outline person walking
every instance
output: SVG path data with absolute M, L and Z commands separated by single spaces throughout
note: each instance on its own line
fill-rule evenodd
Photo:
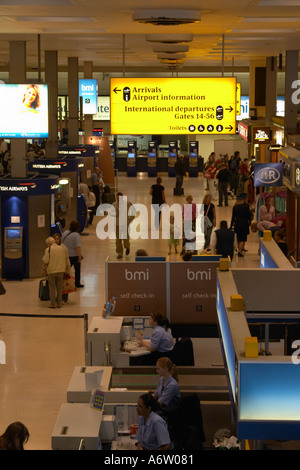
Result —
M 180 196 L 182 195 L 183 177 L 184 179 L 185 173 L 185 169 L 184 156 L 181 154 L 177 160 L 175 166 L 176 182 L 175 191 L 175 195 Z
M 47 273 L 49 286 L 50 306 L 49 308 L 61 308 L 62 302 L 62 297 L 63 279 L 64 273 L 68 271 L 70 267 L 70 259 L 69 261 L 67 250 L 61 245 L 56 244 L 53 237 L 48 237 L 46 240 L 47 247 L 44 254 L 43 259 L 43 263 L 47 264 Z
M 250 210 L 249 205 L 246 201 L 246 194 L 241 194 L 237 196 L 237 200 L 235 205 L 232 210 L 232 216 L 230 225 L 230 229 L 234 229 L 237 237 L 238 251 L 238 257 L 242 257 L 244 256 L 243 252 L 245 252 L 245 244 L 247 240 L 247 237 L 250 232 L 249 229 L 252 219 L 252 214 Z
M 129 210 L 132 205 L 123 194 L 121 191 L 116 194 L 116 202 L 112 205 L 115 211 L 116 223 L 116 247 L 117 259 L 121 259 L 123 256 L 123 250 L 125 249 L 126 256 L 130 254 L 130 246 L 129 225 L 132 221 L 134 219 L 134 215 L 129 215 Z M 122 210 L 126 211 L 126 215 L 122 214 Z
M 236 245 L 235 241 L 236 239 L 234 231 L 229 229 L 228 225 L 226 220 L 222 220 L 220 223 L 220 228 L 216 230 L 212 233 L 211 244 L 211 248 L 213 253 L 219 254 L 226 258 L 229 256 L 232 261 Z
M 72 220 L 69 226 L 69 229 L 63 232 L 62 236 L 61 241 L 67 248 L 71 266 L 74 266 L 75 274 L 75 286 L 78 288 L 82 288 L 85 286 L 81 282 L 81 262 L 83 258 L 81 252 L 81 240 L 79 232 L 78 234 L 79 226 L 79 222 L 76 220 Z
M 217 168 L 215 162 L 212 162 L 208 167 L 206 171 L 205 172 L 204 176 L 207 180 L 209 189 L 209 191 L 213 200 L 215 200 L 217 199 L 216 194 L 216 180 L 215 180 Z
M 216 173 L 216 178 L 218 182 L 218 188 L 219 202 L 218 207 L 222 207 L 223 199 L 224 197 L 224 202 L 225 206 L 228 206 L 228 186 L 230 182 L 230 173 L 227 167 L 225 162 L 222 162 L 219 169 Z
M 211 236 L 213 228 L 214 227 L 216 226 L 216 213 L 215 206 L 212 202 L 212 199 L 210 194 L 206 194 L 204 197 L 203 202 L 203 207 L 204 217 L 208 218 L 210 222 L 210 224 L 206 224 L 204 221 L 204 235 L 205 239 L 204 250 L 208 250 L 210 245 Z
M 102 171 L 98 168 L 100 167 L 95 167 L 93 172 L 91 175 L 91 181 L 92 191 L 95 195 L 96 199 L 96 209 L 101 203 L 101 193 L 105 185 L 105 184 L 102 177 Z
M 158 230 L 160 224 L 161 216 L 161 208 L 162 204 L 166 204 L 165 189 L 163 185 L 162 184 L 162 178 L 157 176 L 156 183 L 151 186 L 149 194 L 152 196 L 152 200 L 151 204 L 155 214 L 155 226 Z

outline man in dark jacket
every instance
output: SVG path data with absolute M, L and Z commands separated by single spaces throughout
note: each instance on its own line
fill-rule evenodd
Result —
M 227 258 L 229 255 L 231 260 L 233 259 L 235 244 L 235 232 L 228 228 L 227 221 L 223 220 L 220 223 L 220 229 L 214 231 L 212 235 L 212 240 L 211 244 L 213 253 L 214 251 L 218 254 L 222 255 L 222 257 Z
M 219 202 L 218 206 L 222 206 L 223 198 L 224 197 L 225 206 L 228 206 L 228 186 L 230 182 L 230 179 L 231 175 L 225 163 L 226 162 L 222 162 L 220 168 L 217 172 L 216 175 L 216 179 L 218 180 L 218 184 Z
M 182 193 L 183 177 L 184 179 L 185 173 L 185 169 L 184 156 L 182 155 L 180 155 L 176 162 L 175 167 L 176 180 L 176 184 L 175 188 L 176 194 L 180 196 Z

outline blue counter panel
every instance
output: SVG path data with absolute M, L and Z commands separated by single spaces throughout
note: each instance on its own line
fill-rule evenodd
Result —
M 298 439 L 300 436 L 300 365 L 293 364 L 291 359 L 291 363 L 251 362 L 239 362 L 239 438 L 245 437 L 255 439 Z

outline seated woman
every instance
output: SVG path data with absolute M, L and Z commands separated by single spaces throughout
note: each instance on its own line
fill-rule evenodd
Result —
M 137 448 L 139 450 L 147 450 L 151 451 L 156 450 L 169 450 L 173 447 L 167 427 L 166 423 L 163 418 L 158 415 L 155 411 L 157 403 L 153 396 L 149 392 L 140 396 L 137 403 L 137 412 L 139 416 L 138 423 L 138 430 L 136 436 L 138 441 Z
M 177 409 L 178 404 L 180 397 L 180 391 L 178 383 L 178 375 L 176 366 L 173 363 L 168 357 L 163 357 L 158 360 L 156 366 L 157 372 L 160 377 L 156 390 L 153 395 L 157 401 L 160 407 L 164 411 L 173 411 Z
M 153 332 L 150 340 L 145 340 L 141 334 L 137 333 L 136 336 L 139 346 L 143 346 L 151 352 L 151 354 L 138 357 L 134 363 L 130 360 L 130 365 L 155 365 L 158 358 L 169 355 L 173 349 L 174 345 L 174 340 L 172 336 L 168 321 L 160 312 L 150 313 L 149 325 L 153 328 Z

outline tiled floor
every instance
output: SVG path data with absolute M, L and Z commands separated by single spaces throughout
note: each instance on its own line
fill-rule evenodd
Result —
M 38 301 L 38 287 L 39 279 L 27 279 L 20 282 L 12 281 L 4 283 L 8 293 L 0 298 L 0 337 L 5 341 L 7 349 L 7 365 L 0 365 L 0 434 L 13 421 L 22 421 L 30 430 L 30 438 L 26 449 L 45 450 L 51 449 L 51 436 L 61 404 L 66 401 L 66 392 L 74 367 L 78 365 L 84 365 L 84 327 L 83 314 L 88 314 L 89 322 L 94 315 L 100 315 L 105 301 L 105 260 L 109 257 L 116 260 L 114 241 L 98 239 L 96 235 L 97 217 L 92 226 L 85 230 L 86 236 L 82 236 L 82 249 L 84 257 L 82 264 L 82 282 L 86 287 L 69 296 L 70 300 L 61 310 L 48 310 L 48 302 Z M 121 174 L 118 179 L 118 189 L 128 196 L 128 201 L 150 205 L 149 189 L 154 180 L 142 174 L 133 179 Z M 196 360 L 196 365 L 204 365 L 209 356 L 209 362 L 221 363 L 222 359 L 217 340 L 196 340 L 194 344 Z M 137 249 L 146 248 L 149 255 L 166 256 L 168 251 L 167 240 L 138 240 L 131 243 L 131 253 L 127 259 L 132 260 Z M 247 243 L 248 252 L 244 258 L 234 258 L 231 266 L 246 267 L 259 267 L 258 240 L 256 234 L 250 234 Z M 186 178 L 184 182 L 185 195 L 192 194 L 195 203 L 201 203 L 205 194 L 203 177 Z M 185 197 L 173 197 L 174 179 L 162 175 L 168 204 L 185 202 Z M 216 208 L 218 225 L 222 218 L 230 222 L 232 207 L 235 201 L 230 199 L 228 207 Z M 180 255 L 173 254 L 170 259 L 180 259 Z

